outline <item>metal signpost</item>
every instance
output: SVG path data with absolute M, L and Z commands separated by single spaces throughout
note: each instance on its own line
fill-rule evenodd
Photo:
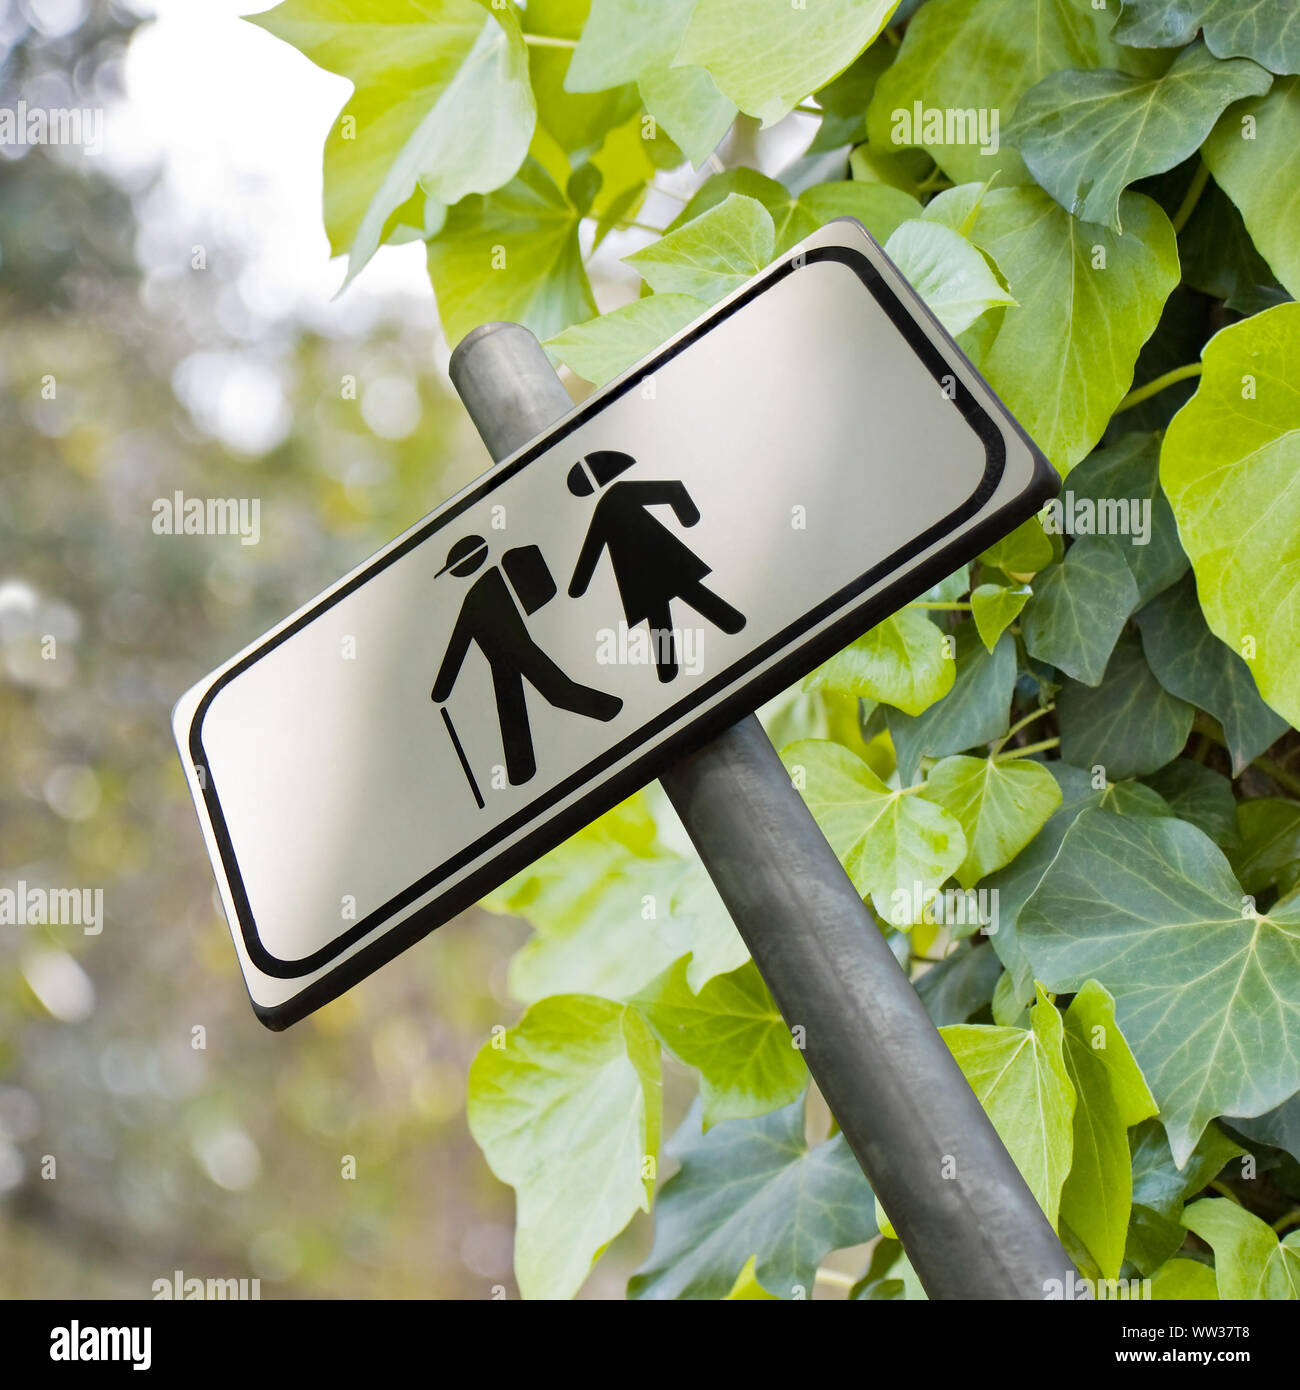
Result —
M 808 1065 L 932 1297 L 1038 1298 L 1071 1267 L 1062 1247 L 751 711 L 1032 514 L 1057 487 L 1051 468 L 859 224 L 839 219 L 804 241 L 647 359 L 575 409 L 536 340 L 518 325 L 485 324 L 455 350 L 451 377 L 498 466 L 197 686 L 176 705 L 175 730 L 255 1012 L 270 1027 L 281 1028 L 319 1007 L 655 776 L 659 776 L 789 1025 L 803 1025 Z

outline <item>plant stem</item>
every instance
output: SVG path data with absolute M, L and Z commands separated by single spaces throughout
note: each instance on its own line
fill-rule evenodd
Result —
M 967 601 L 914 601 L 905 606 L 912 608 L 939 611 L 971 611 L 971 604 Z
M 1197 204 L 1207 184 L 1210 174 L 1208 166 L 1201 159 L 1182 202 L 1171 220 L 1175 234 L 1181 233 Z
M 1203 369 L 1202 364 L 1198 362 L 1171 370 L 1143 386 L 1128 393 L 1116 408 L 1115 414 L 1131 409 L 1170 386 L 1187 379 L 1200 375 Z
M 1055 710 L 1055 703 L 1052 702 L 1033 711 L 1011 726 L 1006 734 L 992 745 L 990 752 L 991 756 L 996 755 L 1013 736 L 1029 724 L 1041 717 Z
M 851 1290 L 859 1281 L 836 1270 L 824 1269 L 818 1269 L 816 1273 L 816 1280 L 825 1282 L 841 1288 Z
M 557 48 L 573 51 L 577 46 L 577 40 L 526 33 L 522 36 L 526 45 L 545 48 Z
M 824 109 L 805 103 L 797 103 L 792 110 L 805 114 L 821 117 L 825 115 Z
M 1272 1229 L 1280 1235 L 1286 1228 L 1300 1221 L 1300 1206 L 1292 1209 L 1272 1223 Z
M 1242 1205 L 1241 1201 L 1237 1194 L 1221 1182 L 1216 1180 L 1208 1184 L 1209 1189 L 1214 1191 L 1238 1205 Z
M 657 236 L 663 236 L 665 232 L 664 228 L 657 227 L 634 220 L 630 220 L 621 221 L 616 225 L 621 229 L 634 229 L 641 230 L 652 233 Z
M 1262 755 L 1253 760 L 1252 765 L 1262 771 L 1280 786 L 1289 791 L 1294 795 L 1300 796 L 1300 778 L 1289 772 L 1269 757 Z
M 1005 752 L 993 755 L 993 761 L 1000 761 L 1027 756 L 1035 752 L 1046 751 L 1059 747 L 1060 737 L 1053 737 L 1021 747 L 1010 749 Z

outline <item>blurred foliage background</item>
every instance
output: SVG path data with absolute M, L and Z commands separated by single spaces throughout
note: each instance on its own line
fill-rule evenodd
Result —
M 495 1283 L 511 1291 L 512 1194 L 489 1175 L 464 1127 L 464 1071 L 490 1027 L 516 1017 L 505 991 L 505 960 L 523 936 L 518 923 L 474 911 L 287 1034 L 268 1034 L 251 1015 L 171 739 L 170 706 L 188 685 L 399 532 L 485 465 L 485 456 L 434 363 L 434 319 L 397 300 L 360 334 L 330 337 L 266 310 L 241 274 L 240 248 L 206 240 L 198 269 L 192 236 L 145 233 L 139 213 L 157 193 L 151 177 L 124 186 L 75 149 L 0 149 L 0 883 L 103 889 L 105 923 L 99 936 L 68 926 L 0 926 L 0 1297 L 150 1297 L 152 1281 L 173 1275 L 261 1278 L 261 1296 L 487 1296 Z M 0 92 L 53 106 L 103 106 L 121 98 L 123 52 L 142 19 L 120 4 L 0 0 Z M 188 496 L 260 498 L 262 540 L 153 534 L 152 503 L 180 489 Z M 610 1261 L 586 1295 L 621 1294 L 625 1269 Z M 342 1177 L 345 1155 L 355 1156 L 356 1178 Z

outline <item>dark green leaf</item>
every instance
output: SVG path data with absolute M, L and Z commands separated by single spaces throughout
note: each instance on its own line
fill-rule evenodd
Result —
M 1248 57 L 1278 73 L 1300 73 L 1300 14 L 1292 0 L 1125 0 L 1112 36 L 1115 42 L 1136 47 L 1180 47 L 1192 41 L 1203 27 L 1206 45 L 1219 58 Z
M 1118 544 L 1108 536 L 1086 536 L 1070 546 L 1062 562 L 1049 568 L 1036 579 L 1033 597 L 1026 606 L 1021 628 L 1027 650 L 1034 656 L 1053 665 L 1089 687 L 1100 683 L 1124 624 L 1136 606 L 1140 594 Z
M 1230 781 L 1221 774 L 1193 760 L 1179 758 L 1145 778 L 1146 783 L 1161 796 L 1176 816 L 1197 826 L 1226 850 L 1240 842 L 1237 820 L 1237 808 Z

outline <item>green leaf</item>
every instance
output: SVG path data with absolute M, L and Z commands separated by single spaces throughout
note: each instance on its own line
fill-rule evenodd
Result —
M 683 959 L 654 981 L 634 999 L 658 1040 L 682 1062 L 700 1070 L 704 1129 L 721 1120 L 754 1117 L 791 1104 L 807 1088 L 808 1076 L 803 1057 L 752 961 L 729 974 L 715 976 L 696 994 L 690 988 Z
M 1042 78 L 1063 68 L 1124 67 L 1124 55 L 1106 39 L 1112 20 L 1110 13 L 1094 10 L 1085 0 L 929 0 L 910 22 L 896 62 L 879 80 L 867 114 L 869 140 L 880 149 L 922 145 L 954 183 L 988 180 L 997 170 L 1000 185 L 1029 182 L 1029 174 L 1016 151 L 991 139 L 982 147 L 972 131 L 947 127 L 944 113 L 991 112 L 1006 120 L 1024 94 Z M 942 132 L 926 132 L 924 114 L 939 112 Z M 914 114 L 918 102 L 924 112 L 920 130 Z
M 1230 855 L 1233 869 L 1247 893 L 1258 894 L 1275 885 L 1282 894 L 1289 893 L 1300 880 L 1300 806 L 1294 802 L 1275 798 L 1262 798 L 1243 802 L 1236 807 L 1242 847 Z
M 1114 1000 L 1096 980 L 1090 980 L 1079 990 L 1066 1013 L 1064 1023 L 1064 1061 L 1077 1097 L 1074 1119 L 1073 1162 L 1061 1194 L 1061 1218 L 1084 1245 L 1104 1278 L 1118 1279 L 1123 1261 L 1132 1199 L 1132 1177 L 1128 1129 L 1156 1113 L 1156 1103 L 1114 1017 Z
M 939 1030 L 1043 1211 L 1055 1226 L 1062 1187 L 1071 1166 L 1075 1096 L 1063 1057 L 1063 1027 L 1061 1015 L 1039 990 L 1029 1029 L 979 1025 L 956 1025 Z
M 1016 935 L 1046 987 L 1067 993 L 1095 976 L 1116 999 L 1116 1017 L 1158 1102 L 1176 1163 L 1185 1164 L 1208 1120 L 1219 1114 L 1260 1114 L 1300 1088 L 1300 1055 L 1289 1020 L 1300 1005 L 1300 904 L 1280 909 L 1272 916 L 1254 916 L 1221 851 L 1193 825 L 1172 818 L 1132 817 L 1094 809 L 1081 813 L 1064 837 L 1061 848 L 1019 916 Z
M 1150 1298 L 1155 1301 L 1210 1301 L 1219 1299 L 1214 1269 L 1191 1258 L 1173 1258 L 1151 1274 Z
M 1004 760 L 958 756 L 943 759 L 932 768 L 919 794 L 950 812 L 962 827 L 968 853 L 955 872 L 961 887 L 968 888 L 1014 859 L 1034 837 L 1063 800 L 1060 787 L 1044 765 L 1023 759 Z
M 741 24 L 733 0 L 698 0 L 675 62 L 706 67 L 722 92 L 744 111 L 770 126 L 789 113 L 798 102 L 842 72 L 880 32 L 897 6 L 898 0 L 817 0 L 814 5 L 794 6 L 787 0 L 747 0 Z
M 1300 73 L 1300 14 L 1289 0 L 1125 0 L 1112 36 L 1116 42 L 1135 47 L 1180 47 L 1192 41 L 1203 27 L 1206 45 L 1218 58 L 1248 57 L 1277 73 Z
M 579 1290 L 597 1256 L 638 1210 L 649 1210 L 660 1131 L 661 1095 L 659 1046 L 636 1010 L 600 999 L 571 995 L 541 1000 L 504 1037 L 502 1046 L 486 1043 L 470 1068 L 468 1106 L 469 1128 L 495 1175 L 516 1189 L 515 1275 L 526 1298 L 569 1298 Z
M 724 1301 L 779 1301 L 776 1296 L 767 1292 L 758 1282 L 755 1270 L 755 1257 L 751 1257 L 737 1277 L 732 1289 L 724 1296 Z
M 1057 698 L 1062 758 L 1078 767 L 1103 766 L 1110 781 L 1145 775 L 1167 764 L 1181 752 L 1190 733 L 1194 714 L 1192 706 L 1166 691 L 1151 672 L 1136 636 L 1125 634 L 1116 645 L 1101 684 L 1094 688 L 1067 680 Z
M 922 906 L 956 869 L 966 855 L 966 842 L 959 822 L 939 806 L 911 793 L 890 790 L 861 759 L 837 743 L 806 739 L 784 748 L 781 755 L 815 818 L 861 895 L 870 896 L 877 912 L 898 927 L 914 923 L 916 906 Z
M 1196 153 L 1229 103 L 1268 92 L 1272 76 L 1247 59 L 1220 61 L 1199 43 L 1186 48 L 1161 77 L 1135 77 L 1111 70 L 1053 72 L 1022 97 L 1005 138 L 1018 149 L 1037 182 L 1074 216 L 1122 232 L 1119 201 L 1122 191 L 1138 180 L 1169 170 Z
M 1137 615 L 1144 653 L 1153 673 L 1167 690 L 1211 714 L 1221 725 L 1232 756 L 1234 777 L 1285 732 L 1288 724 L 1261 700 L 1247 663 L 1211 632 L 1202 615 L 1193 578 L 1189 575 L 1159 596 Z
M 1281 1242 L 1275 1232 L 1262 1220 L 1231 1200 L 1217 1197 L 1196 1202 L 1183 1213 L 1183 1224 L 1211 1246 L 1215 1255 L 1215 1273 L 1220 1300 L 1271 1300 L 1294 1301 L 1300 1298 L 1300 1231 L 1293 1231 Z
M 1191 759 L 1179 758 L 1147 777 L 1144 781 L 1165 801 L 1176 816 L 1195 825 L 1226 849 L 1239 843 L 1237 806 L 1230 781 L 1220 773 Z
M 710 304 L 741 286 L 773 258 L 775 234 L 771 216 L 759 201 L 740 194 L 730 194 L 725 201 L 648 246 L 624 258 L 656 292 L 688 294 Z
M 708 873 L 698 858 L 693 855 L 671 887 L 670 908 L 674 920 L 685 927 L 684 936 L 675 939 L 687 941 L 691 952 L 686 967 L 687 982 L 692 990 L 698 992 L 715 976 L 737 970 L 748 958 L 748 950 L 736 929 Z
M 834 80 L 814 93 L 814 98 L 823 111 L 821 123 L 807 153 L 812 154 L 827 152 L 851 144 L 856 145 L 866 140 L 866 111 L 879 76 L 893 62 L 894 50 L 888 43 L 874 43 L 857 60 Z
M 525 48 L 516 10 L 494 8 L 483 0 L 373 0 L 361 7 L 347 0 L 287 0 L 270 12 L 248 17 L 326 69 L 352 80 L 356 89 L 331 129 L 325 148 L 325 221 L 333 253 L 349 253 L 348 279 L 355 277 L 381 243 L 392 215 L 420 189 L 433 202 L 451 206 L 469 194 L 490 192 L 508 182 L 525 157 L 536 119 Z
M 1086 536 L 1072 543 L 1063 561 L 1040 574 L 1021 626 L 1027 651 L 1086 685 L 1099 685 L 1126 621 L 1138 603 L 1139 591 L 1117 542 L 1106 536 Z
M 1245 316 L 1286 301 L 1288 297 L 1250 238 L 1242 218 L 1234 204 L 1211 179 L 1179 237 L 1179 248 L 1185 284 L 1225 302 L 1227 307 Z
M 1031 517 L 980 555 L 981 563 L 998 569 L 1011 576 L 1032 576 L 1052 564 L 1055 554 L 1052 544 L 1037 516 Z
M 1226 112 L 1203 147 L 1202 154 L 1215 179 L 1241 213 L 1252 240 L 1277 277 L 1293 297 L 1300 293 L 1300 244 L 1294 234 L 1297 212 L 1300 207 L 1300 76 L 1277 79 L 1268 95 Z
M 823 690 L 873 699 L 896 707 L 916 716 L 953 689 L 956 664 L 947 653 L 942 632 L 921 611 L 905 608 L 890 616 L 812 673 L 804 682 L 804 690 Z
M 1300 619 L 1300 491 L 1294 486 L 1300 460 L 1300 304 L 1286 303 L 1226 328 L 1212 338 L 1203 351 L 1204 372 L 1196 394 L 1171 422 L 1161 454 L 1161 482 L 1176 516 L 1182 542 L 1192 562 L 1204 616 L 1212 632 L 1245 658 L 1262 698 L 1292 724 L 1300 722 L 1300 649 L 1294 638 Z
M 692 296 L 681 294 L 656 294 L 641 298 L 608 313 L 569 328 L 547 340 L 544 346 L 553 360 L 565 363 L 577 374 L 597 386 L 603 386 L 652 353 L 670 338 L 707 311 L 708 305 Z
M 1005 310 L 1000 330 L 976 364 L 1062 475 L 1083 458 L 1099 440 L 1114 411 L 1130 387 L 1139 350 L 1157 327 L 1165 302 L 1180 278 L 1176 240 L 1168 218 L 1156 203 L 1140 194 L 1126 191 L 1120 203 L 1125 235 L 1074 219 L 1046 193 L 1037 188 L 995 188 L 984 197 L 969 233 L 973 242 L 992 256 L 1018 304 Z M 927 206 L 927 216 L 959 225 L 969 213 L 969 192 L 953 188 Z
M 1005 585 L 988 583 L 978 586 L 971 594 L 972 615 L 981 640 L 989 652 L 993 652 L 999 638 L 1018 616 L 1033 592 L 1029 584 Z
M 628 1285 L 631 1298 L 710 1299 L 723 1297 L 752 1258 L 756 1281 L 779 1298 L 810 1297 L 817 1265 L 830 1250 L 866 1242 L 875 1232 L 872 1193 L 842 1135 L 810 1148 L 806 1141 L 803 1102 L 764 1117 L 720 1123 L 701 1136 L 698 1102 L 667 1147 L 682 1167 L 663 1187 L 657 1199 L 654 1245 L 647 1260 Z
M 966 239 L 943 224 L 917 219 L 903 222 L 891 235 L 884 250 L 950 334 L 961 334 L 988 309 L 1015 303 L 999 283 L 982 254 Z M 857 184 L 849 186 L 866 189 L 872 186 Z
M 984 647 L 972 622 L 958 626 L 954 643 L 956 675 L 950 691 L 916 718 L 890 707 L 885 716 L 895 749 L 900 778 L 905 786 L 915 782 L 922 757 L 937 757 L 964 751 L 998 738 L 1007 732 L 1010 721 L 1009 712 L 1016 679 L 1015 641 L 1007 634 L 990 651 Z
M 529 159 L 513 181 L 489 195 L 468 197 L 449 210 L 442 232 L 428 244 L 428 264 L 444 332 L 452 345 L 482 322 L 506 320 L 522 323 L 543 340 L 596 312 L 578 241 L 579 215 L 540 165 Z
M 1000 976 L 1004 973 L 1000 962 L 994 951 L 985 947 L 966 946 L 946 957 L 936 965 L 927 969 L 915 982 L 916 989 L 933 1023 L 938 1027 L 966 1022 L 971 1016 L 990 1004 Z
M 1139 589 L 1139 603 L 1145 603 L 1175 582 L 1188 569 L 1188 560 L 1179 542 L 1176 521 L 1159 483 L 1160 436 L 1152 433 L 1134 433 L 1123 436 L 1110 446 L 1095 450 L 1071 472 L 1065 496 L 1048 503 L 1049 512 L 1061 514 L 1062 530 L 1076 535 L 1109 534 L 1115 539 Z
M 1300 1092 L 1272 1110 L 1255 1117 L 1228 1117 L 1225 1122 L 1249 1140 L 1281 1149 L 1295 1159 L 1300 1153 Z

